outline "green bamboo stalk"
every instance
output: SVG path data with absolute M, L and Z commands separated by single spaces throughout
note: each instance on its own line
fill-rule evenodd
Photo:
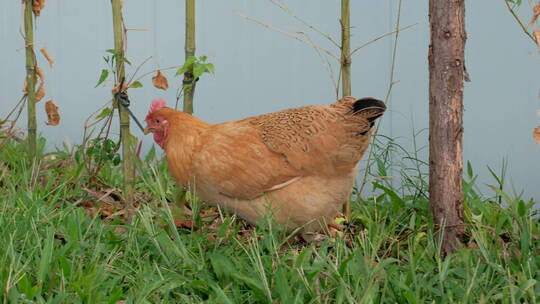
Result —
M 351 61 L 350 42 L 350 0 L 341 0 L 341 32 L 342 36 L 341 47 L 341 67 L 342 89 L 342 96 L 351 96 L 351 67 L 352 59 Z M 344 204 L 343 208 L 343 212 L 346 218 L 350 221 L 351 215 L 351 204 L 349 199 Z
M 131 216 L 133 204 L 133 189 L 134 171 L 132 146 L 130 142 L 131 135 L 130 132 L 130 119 L 129 114 L 124 107 L 117 104 L 117 108 L 119 109 L 120 127 L 120 136 L 122 147 L 123 166 L 124 188 L 128 218 Z M 124 30 L 121 4 L 121 0 L 111 0 L 113 18 L 114 42 L 116 57 L 116 84 L 120 83 L 125 76 L 124 55 Z
M 342 35 L 341 54 L 341 63 L 342 85 L 342 92 L 343 96 L 351 96 L 351 65 L 352 63 L 350 51 L 350 0 L 341 0 L 341 31 Z
M 31 0 L 26 0 L 24 10 L 25 47 L 26 57 L 26 68 L 27 112 L 28 116 L 27 127 L 27 140 L 30 159 L 34 161 L 37 157 L 37 133 L 36 110 L 35 100 L 36 68 L 36 59 L 34 51 L 33 14 L 32 8 L 33 6 Z
M 190 56 L 195 56 L 195 0 L 186 0 L 185 3 L 186 22 L 185 29 L 185 57 L 186 61 Z M 193 114 L 193 100 L 195 89 L 195 80 L 192 74 L 184 76 L 184 85 L 183 83 L 184 96 L 183 111 L 189 114 Z

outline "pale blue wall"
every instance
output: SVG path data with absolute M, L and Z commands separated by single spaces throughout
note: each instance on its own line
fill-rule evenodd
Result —
M 197 116 L 211 122 L 226 121 L 289 107 L 332 102 L 334 93 L 327 74 L 316 52 L 304 45 L 238 17 L 236 10 L 280 28 L 301 27 L 298 23 L 265 0 L 241 0 L 219 1 L 204 0 L 197 3 L 197 53 L 208 55 L 216 67 L 216 76 L 204 77 L 198 84 L 195 107 Z M 498 170 L 504 157 L 508 157 L 511 182 L 517 190 L 525 190 L 525 196 L 540 199 L 538 177 L 540 173 L 540 147 L 533 143 L 531 129 L 540 123 L 535 113 L 539 107 L 540 69 L 538 50 L 519 31 L 501 1 L 467 1 L 467 65 L 472 81 L 465 86 L 465 160 L 471 160 L 480 175 L 482 183 L 493 183 L 485 169 L 487 165 Z M 37 47 L 46 47 L 58 62 L 54 69 L 45 68 L 48 94 L 61 107 L 62 121 L 61 127 L 46 127 L 43 103 L 39 104 L 39 129 L 49 140 L 49 145 L 61 144 L 64 139 L 76 144 L 81 139 L 83 119 L 110 98 L 110 81 L 107 87 L 93 88 L 103 65 L 104 50 L 112 47 L 110 1 L 57 0 L 48 2 L 37 23 L 36 39 Z M 383 120 L 382 133 L 399 138 L 401 143 L 409 145 L 413 128 L 417 130 L 427 127 L 428 84 L 427 57 L 429 30 L 427 15 L 427 1 L 403 0 L 401 25 L 419 23 L 415 27 L 402 33 L 400 37 L 395 78 L 399 82 L 395 85 L 388 112 Z M 149 56 L 155 56 L 141 71 L 183 63 L 184 2 L 168 0 L 152 1 L 126 0 L 125 18 L 127 27 L 148 29 L 148 31 L 130 31 L 128 57 L 135 63 L 139 63 Z M 24 73 L 23 41 L 19 32 L 22 13 L 19 0 L 0 0 L 0 118 L 20 99 Z M 389 79 L 392 39 L 388 37 L 358 52 L 353 59 L 353 93 L 357 96 L 385 97 Z M 398 1 L 385 0 L 370 1 L 352 0 L 353 45 L 357 45 L 393 29 Z M 290 7 L 305 19 L 339 39 L 339 2 L 335 0 L 286 1 Z M 165 97 L 172 103 L 176 84 L 170 76 L 171 89 L 164 93 L 150 86 L 148 77 L 144 82 L 145 88 L 131 90 L 132 110 L 141 118 L 145 115 L 149 101 L 155 97 Z M 312 34 L 317 43 L 330 48 L 330 44 Z M 419 139 L 422 145 L 426 145 L 427 136 L 425 132 Z M 522 13 L 529 18 L 525 6 Z M 44 67 L 43 57 L 38 57 Z

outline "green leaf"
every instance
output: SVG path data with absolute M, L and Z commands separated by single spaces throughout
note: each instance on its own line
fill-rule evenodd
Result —
M 526 215 L 527 211 L 527 207 L 524 201 L 523 200 L 519 200 L 518 205 L 518 215 L 522 217 Z
M 473 171 L 472 166 L 470 162 L 471 161 L 467 161 L 467 173 L 469 178 L 472 178 L 473 176 Z
M 100 76 L 98 82 L 95 87 L 97 87 L 104 82 L 107 78 L 109 74 L 109 70 L 105 69 L 104 70 L 103 68 Z
M 214 69 L 214 64 L 210 63 L 209 63 L 207 64 L 206 65 L 206 71 L 210 73 L 214 74 L 215 68 Z
M 105 51 L 114 55 L 117 55 L 117 53 L 115 49 L 108 49 Z
M 194 78 L 200 77 L 206 70 L 206 66 L 203 64 L 196 64 L 193 69 L 193 74 Z
M 110 115 L 111 112 L 111 108 L 107 108 L 109 107 L 105 108 L 99 113 L 99 114 L 95 116 L 95 119 L 98 120 L 106 117 Z
M 136 81 L 134 82 L 128 87 L 133 88 L 139 88 L 143 87 L 142 83 L 140 81 Z

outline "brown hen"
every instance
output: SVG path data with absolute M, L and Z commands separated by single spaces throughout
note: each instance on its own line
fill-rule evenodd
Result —
M 265 215 L 270 213 L 279 224 L 289 229 L 300 228 L 305 239 L 311 234 L 325 230 L 326 225 L 339 210 L 344 202 L 349 198 L 357 172 L 357 165 L 368 146 L 375 119 L 381 116 L 387 108 L 382 101 L 372 98 L 356 99 L 352 97 L 345 97 L 329 105 L 306 106 L 219 124 L 210 124 L 182 112 L 166 107 L 164 100 L 155 100 L 146 118 L 147 126 L 145 133 L 152 132 L 157 143 L 165 150 L 170 172 L 176 182 L 191 189 L 205 202 L 223 207 L 255 225 Z

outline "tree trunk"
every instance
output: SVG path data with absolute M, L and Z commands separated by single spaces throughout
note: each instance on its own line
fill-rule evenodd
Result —
M 26 0 L 24 8 L 24 19 L 25 41 L 26 63 L 26 79 L 27 101 L 27 138 L 30 160 L 33 161 L 37 158 L 37 131 L 35 95 L 36 73 L 36 60 L 34 50 L 33 27 L 33 13 L 32 9 L 33 5 L 31 0 Z
M 350 50 L 350 0 L 341 0 L 341 17 L 340 21 L 341 25 L 341 67 L 342 89 L 342 96 L 351 96 L 351 63 L 352 65 Z M 348 221 L 351 217 L 351 204 L 349 199 L 344 204 L 343 208 L 343 212 Z
M 116 100 L 117 104 L 116 105 L 119 111 L 120 125 L 120 137 L 122 146 L 122 150 L 124 186 L 124 190 L 128 219 L 130 219 L 132 214 L 133 194 L 134 167 L 133 162 L 133 156 L 130 129 L 130 118 L 127 109 L 118 104 L 118 100 Z M 124 44 L 124 29 L 121 2 L 120 0 L 111 0 L 113 19 L 114 39 L 115 53 L 117 54 L 116 63 L 116 83 L 119 84 L 125 76 L 125 72 L 124 59 L 125 55 Z M 119 88 L 121 91 L 123 88 Z
M 466 76 L 464 61 L 464 49 L 466 37 L 464 21 L 465 13 L 464 0 L 429 0 L 429 19 L 431 27 L 431 43 L 429 47 L 430 96 L 429 111 L 429 148 L 430 174 L 429 179 L 430 209 L 433 215 L 435 223 L 440 232 L 442 244 L 441 252 L 443 256 L 455 251 L 463 232 L 462 202 L 463 198 L 462 189 L 462 178 L 463 88 L 463 82 Z
M 195 0 L 185 0 L 186 7 L 185 8 L 186 15 L 185 34 L 185 57 L 186 61 L 190 56 L 195 56 Z M 196 81 L 191 73 L 186 73 L 184 77 L 184 96 L 183 111 L 189 114 L 193 114 L 193 100 L 195 88 Z

